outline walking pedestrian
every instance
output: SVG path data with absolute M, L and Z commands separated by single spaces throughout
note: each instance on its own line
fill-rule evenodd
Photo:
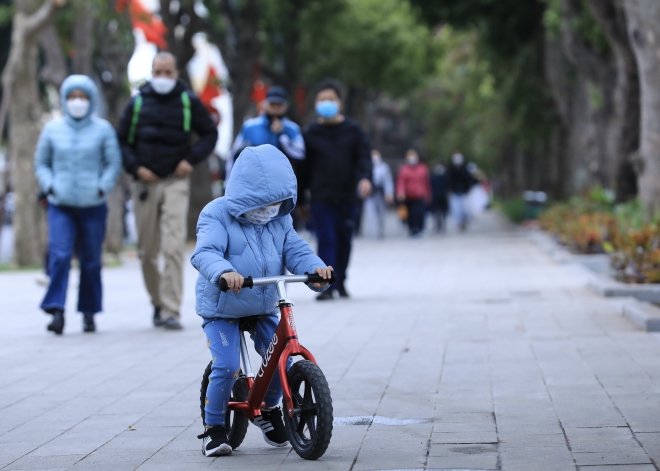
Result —
M 71 75 L 63 82 L 60 92 L 64 118 L 51 121 L 46 125 L 40 135 L 35 154 L 35 171 L 41 190 L 47 194 L 48 203 L 47 216 L 49 228 L 48 253 L 48 272 L 50 280 L 46 294 L 40 308 L 54 317 L 46 329 L 61 335 L 65 324 L 64 313 L 71 261 L 75 249 L 80 265 L 80 279 L 77 310 L 83 314 L 83 332 L 92 332 L 96 330 L 94 315 L 102 310 L 102 246 L 105 235 L 107 210 L 105 198 L 115 185 L 121 171 L 121 160 L 119 147 L 114 129 L 107 121 L 92 116 L 97 103 L 97 89 L 92 79 L 83 75 Z
M 357 122 L 341 114 L 342 104 L 340 86 L 336 81 L 326 80 L 319 87 L 316 95 L 315 108 L 319 118 L 303 132 L 306 150 L 306 157 L 301 166 L 299 174 L 299 184 L 301 188 L 301 198 L 308 189 L 311 196 L 311 213 L 318 242 L 318 256 L 328 265 L 336 268 L 337 280 L 330 289 L 318 296 L 317 300 L 328 300 L 333 298 L 333 292 L 337 291 L 341 297 L 349 297 L 345 284 L 350 257 L 358 199 L 368 197 L 372 189 L 372 166 L 370 144 L 366 135 Z
M 436 231 L 440 232 L 446 229 L 446 223 L 447 215 L 449 210 L 448 197 L 449 182 L 448 173 L 444 165 L 439 163 L 435 165 L 431 174 L 431 183 L 432 199 L 431 210 L 435 223 Z
M 247 120 L 243 125 L 232 146 L 231 153 L 226 165 L 226 177 L 227 181 L 237 158 L 245 147 L 257 146 L 268 144 L 273 145 L 287 157 L 295 172 L 299 164 L 305 157 L 305 149 L 304 142 L 299 125 L 285 117 L 288 109 L 288 102 L 285 88 L 278 86 L 272 86 L 268 89 L 263 106 L 263 112 L 260 116 Z
M 384 238 L 385 231 L 384 231 L 387 206 L 393 204 L 394 200 L 394 184 L 389 165 L 383 161 L 381 153 L 374 149 L 371 154 L 373 169 L 373 190 L 370 196 L 364 200 L 364 215 L 368 233 L 372 237 L 379 239 Z
M 135 179 L 132 192 L 138 237 L 138 250 L 145 284 L 153 306 L 153 324 L 173 330 L 181 329 L 180 313 L 183 285 L 183 266 L 190 187 L 190 176 L 194 165 L 206 159 L 214 149 L 219 133 L 205 106 L 180 80 L 174 56 L 167 52 L 159 52 L 152 63 L 152 80 L 140 88 L 140 92 L 125 108 L 118 127 L 118 134 L 125 168 Z M 159 256 L 162 251 L 165 262 L 163 272 L 159 268 Z M 193 130 L 199 138 L 191 145 L 191 134 Z
M 397 179 L 397 197 L 400 201 L 404 201 L 408 211 L 408 222 L 409 232 L 412 237 L 418 237 L 422 234 L 424 227 L 427 205 L 431 203 L 431 197 L 430 178 L 428 170 L 425 164 L 420 161 L 418 152 L 413 149 L 409 149 L 406 153 L 404 165 L 400 169 Z
M 466 165 L 464 157 L 461 153 L 457 151 L 452 156 L 448 172 L 449 178 L 450 202 L 450 211 L 461 231 L 466 231 L 469 218 L 467 203 L 467 195 L 475 182 Z

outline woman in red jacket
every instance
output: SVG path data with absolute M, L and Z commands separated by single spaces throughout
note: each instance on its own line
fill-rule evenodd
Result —
M 419 155 L 413 148 L 407 151 L 404 164 L 401 168 L 398 175 L 397 180 L 396 190 L 399 201 L 404 201 L 408 209 L 408 223 L 410 235 L 414 237 L 420 236 L 424 228 L 424 223 L 426 211 L 426 205 L 431 202 L 432 196 L 430 185 L 430 178 L 428 170 L 425 164 L 420 162 Z

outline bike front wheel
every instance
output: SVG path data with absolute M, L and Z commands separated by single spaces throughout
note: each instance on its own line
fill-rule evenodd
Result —
M 316 460 L 324 454 L 331 440 L 333 425 L 333 413 L 331 393 L 326 379 L 320 368 L 312 362 L 307 360 L 303 360 L 293 364 L 287 374 L 290 389 L 294 408 L 294 413 L 291 418 L 285 410 L 284 414 L 286 429 L 291 445 L 301 458 L 309 460 Z

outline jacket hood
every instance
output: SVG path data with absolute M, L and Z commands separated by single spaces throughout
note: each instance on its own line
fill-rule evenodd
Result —
M 92 79 L 85 75 L 71 75 L 65 79 L 60 89 L 60 96 L 62 109 L 69 122 L 81 122 L 87 120 L 95 110 L 97 105 L 98 95 L 97 87 Z M 90 100 L 90 106 L 86 115 L 82 118 L 78 120 L 74 120 L 70 115 L 67 108 L 66 103 L 67 96 L 74 90 L 80 90 L 86 93 Z
M 279 202 L 283 203 L 276 219 L 286 216 L 294 209 L 297 198 L 297 181 L 291 165 L 285 155 L 274 146 L 268 144 L 255 147 L 249 147 L 243 150 L 237 159 L 229 178 L 226 189 L 225 196 L 229 213 L 246 225 L 250 223 L 242 215 L 251 210 Z

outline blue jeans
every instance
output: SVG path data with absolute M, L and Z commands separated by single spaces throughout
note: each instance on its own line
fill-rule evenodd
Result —
M 326 203 L 312 203 L 311 211 L 318 243 L 317 253 L 326 265 L 334 267 L 338 281 L 333 285 L 333 289 L 343 285 L 347 277 L 347 270 L 351 253 L 353 232 L 355 227 L 355 218 L 357 209 L 355 205 L 347 203 L 332 204 Z
M 40 308 L 51 313 L 57 309 L 64 310 L 72 255 L 76 250 L 80 265 L 80 275 L 78 311 L 88 315 L 92 315 L 102 310 L 101 256 L 106 227 L 107 206 L 103 204 L 95 207 L 81 208 L 49 205 L 48 210 L 49 240 L 48 273 L 50 277 L 50 284 Z
M 233 386 L 240 368 L 240 338 L 239 319 L 226 319 L 220 318 L 206 323 L 203 328 L 207 338 L 207 345 L 211 351 L 212 361 L 212 370 L 206 395 L 205 420 L 208 425 L 214 426 L 225 425 L 227 408 Z M 249 335 L 254 342 L 255 349 L 262 357 L 266 353 L 279 322 L 277 314 L 259 316 Z M 269 387 L 264 401 L 267 407 L 273 407 L 278 405 L 282 396 L 282 388 L 278 369 Z

